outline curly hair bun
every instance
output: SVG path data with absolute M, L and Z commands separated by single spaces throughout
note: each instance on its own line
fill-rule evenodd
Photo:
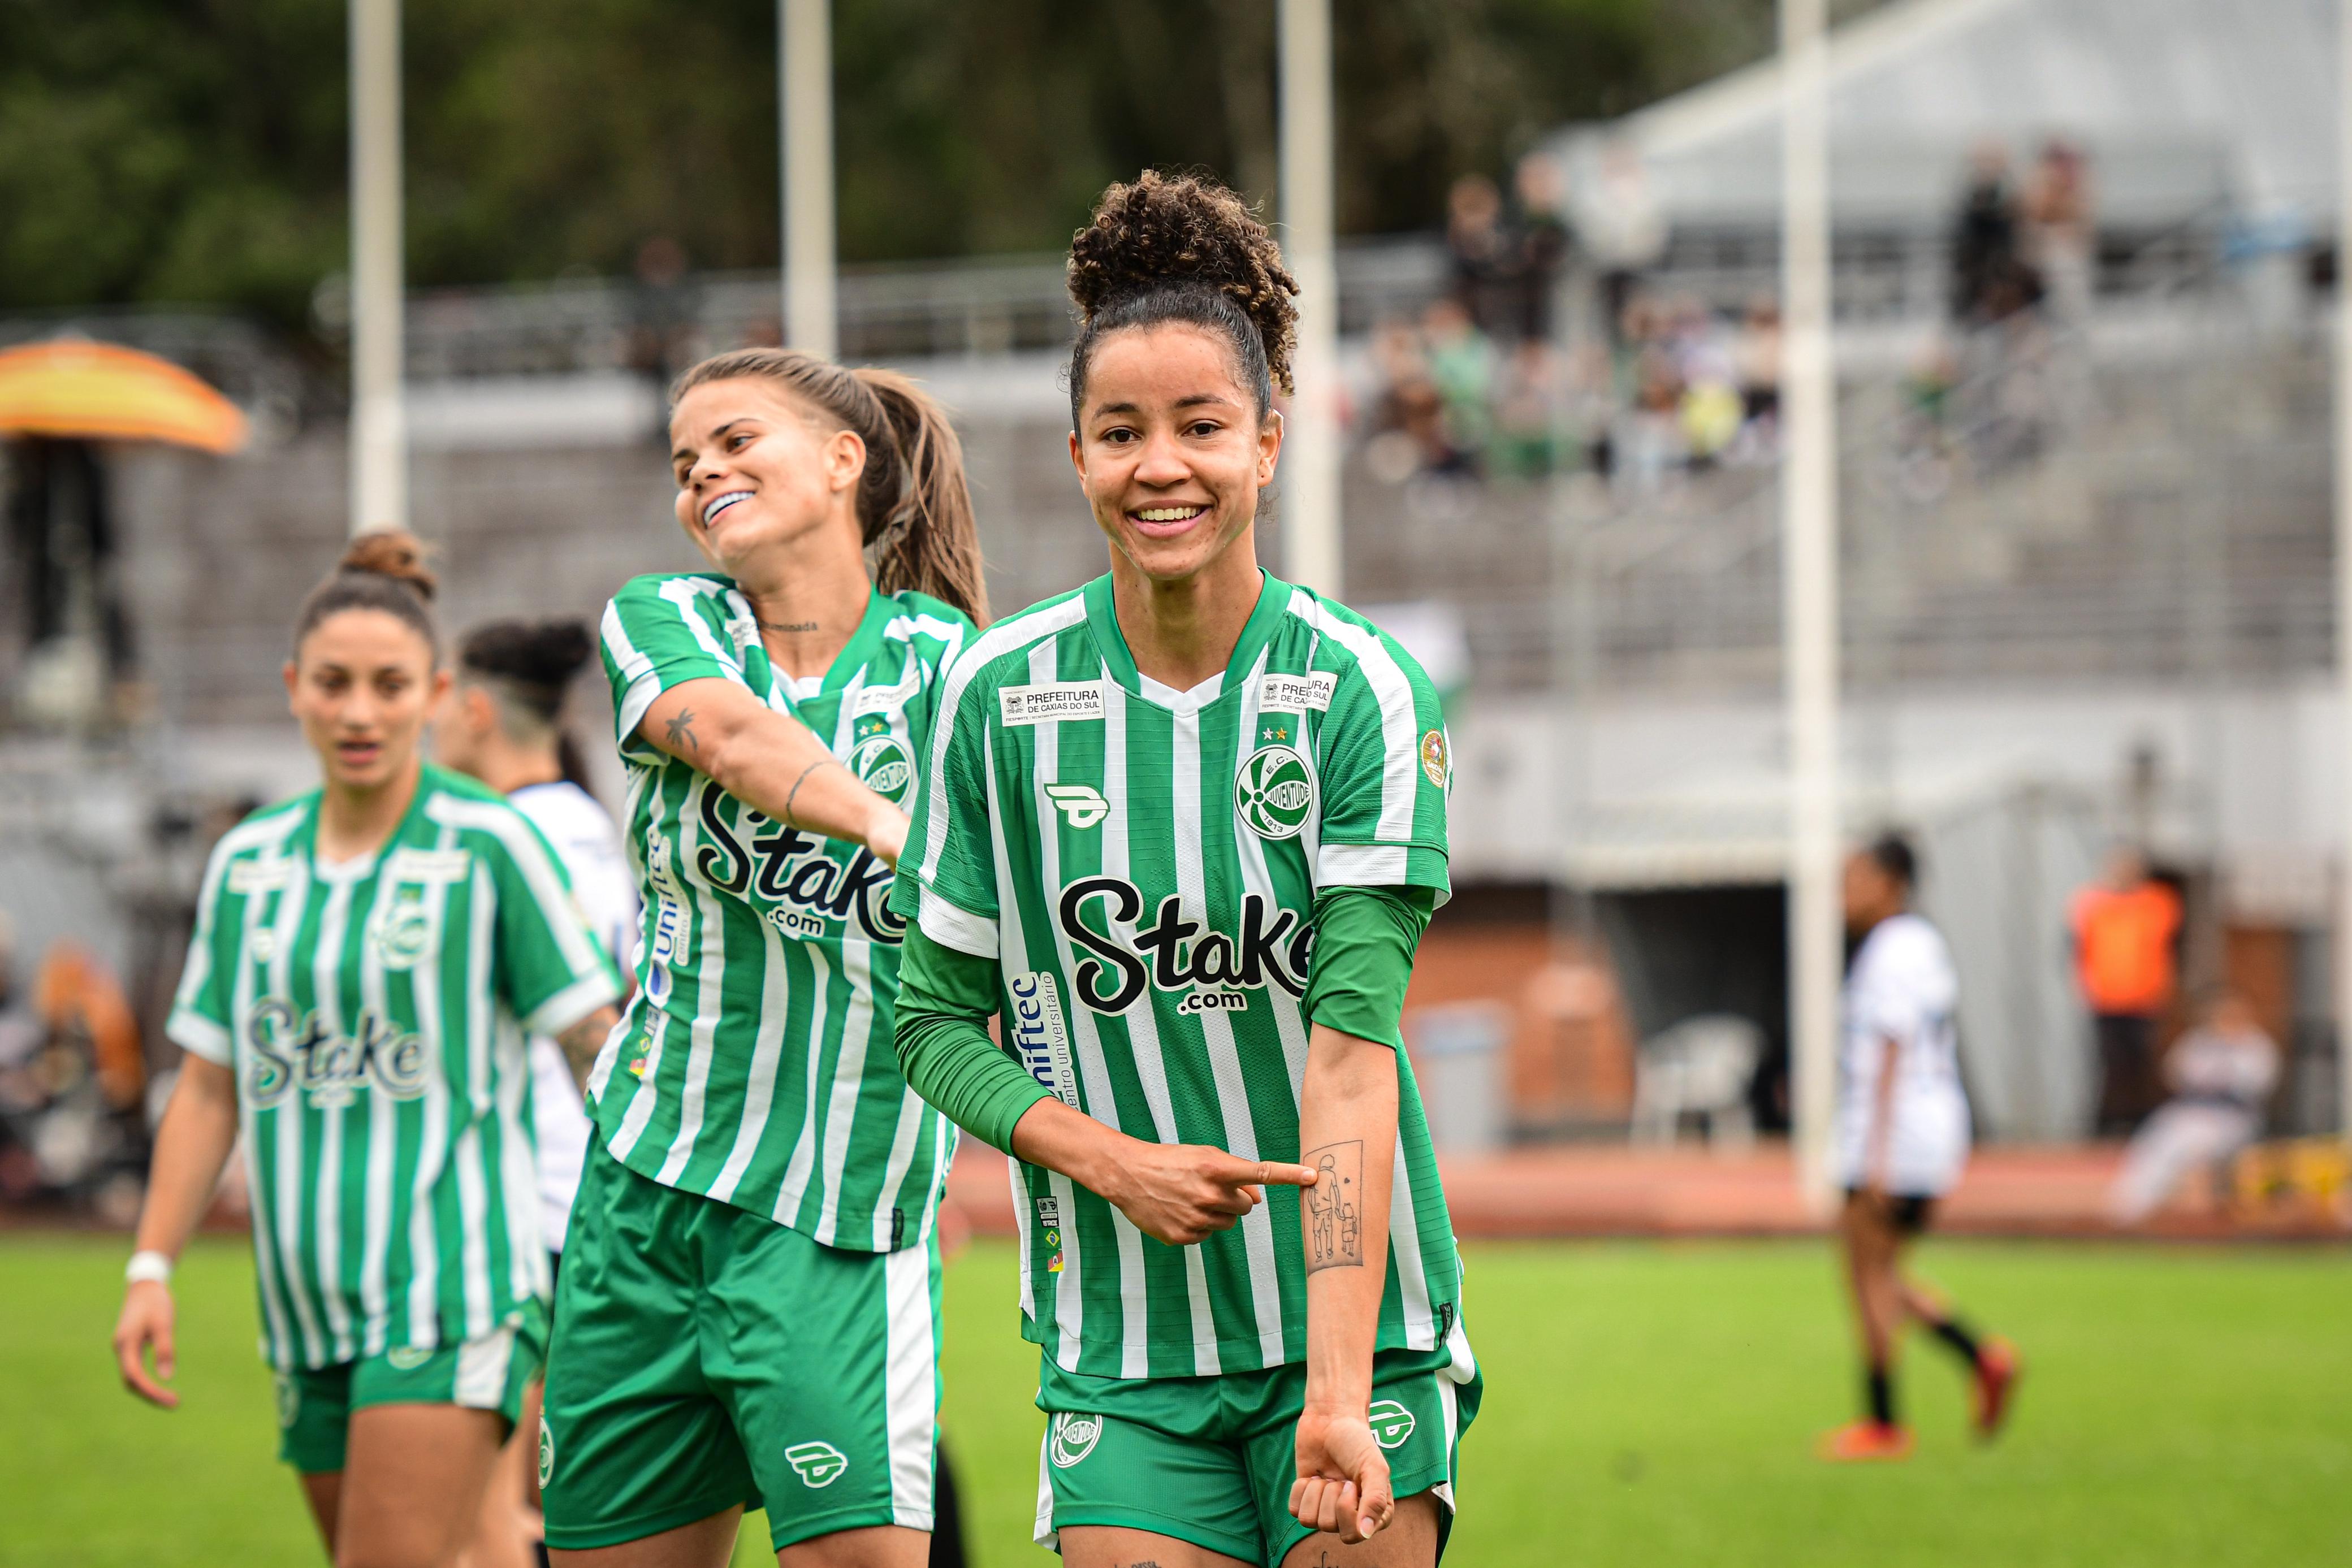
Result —
M 429 602 L 437 590 L 437 576 L 427 567 L 428 547 L 414 534 L 399 529 L 380 529 L 364 533 L 353 538 L 337 565 L 337 573 L 368 573 L 406 584 Z
M 1290 358 L 1295 337 L 1297 280 L 1284 267 L 1276 239 L 1235 193 L 1213 180 L 1193 175 L 1167 175 L 1147 168 L 1132 183 L 1115 183 L 1103 193 L 1089 225 L 1075 235 L 1067 266 L 1067 290 L 1086 323 L 1116 300 L 1165 285 L 1194 280 L 1213 287 L 1236 303 L 1258 329 L 1273 380 L 1286 392 L 1293 390 Z

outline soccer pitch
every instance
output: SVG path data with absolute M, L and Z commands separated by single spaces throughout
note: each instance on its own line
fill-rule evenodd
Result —
M 1922 1260 L 1982 1324 L 2016 1337 L 2029 1364 L 2012 1431 L 1989 1450 L 1964 1437 L 1962 1386 L 1947 1356 L 1915 1340 L 1901 1388 L 1920 1450 L 1904 1465 L 1835 1469 L 1811 1458 L 1813 1435 L 1852 1413 L 1855 1378 L 1831 1251 L 1820 1243 L 1483 1244 L 1467 1249 L 1466 1320 L 1487 1375 L 1485 1408 L 1464 1445 L 1463 1517 L 1447 1560 L 1464 1566 L 1686 1563 L 1721 1568 L 1883 1564 L 2294 1564 L 2352 1560 L 2352 1259 L 2342 1251 L 1929 1242 Z M 0 1477 L 0 1564 L 316 1564 L 322 1560 L 289 1477 L 275 1462 L 269 1383 L 255 1358 L 249 1253 L 239 1240 L 209 1239 L 194 1248 L 180 1274 L 182 1410 L 152 1413 L 119 1391 L 106 1348 L 126 1245 L 119 1237 L 0 1236 L 0 1411 L 10 1455 Z M 976 1561 L 989 1568 L 1051 1562 L 1028 1542 L 1042 1417 L 1030 1406 L 1036 1353 L 1017 1339 L 1012 1249 L 982 1243 L 955 1261 L 947 1286 L 946 1437 L 961 1467 Z M 737 1562 L 772 1562 L 755 1521 Z

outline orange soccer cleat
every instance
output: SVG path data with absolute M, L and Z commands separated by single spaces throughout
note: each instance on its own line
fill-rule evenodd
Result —
M 1980 1441 L 1995 1437 L 2004 1421 L 2016 1382 L 2021 1372 L 2021 1362 L 2014 1345 L 2007 1340 L 1996 1337 L 1985 1340 L 1977 1360 L 1974 1385 L 1974 1426 Z
M 1822 1458 L 1837 1462 L 1898 1461 L 1910 1456 L 1915 1443 L 1911 1431 L 1901 1426 L 1864 1418 L 1854 1421 L 1824 1435 L 1817 1449 Z

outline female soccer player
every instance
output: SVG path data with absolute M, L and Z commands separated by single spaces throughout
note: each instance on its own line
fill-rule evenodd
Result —
M 771 350 L 707 360 L 680 379 L 670 423 L 678 521 L 716 570 L 632 580 L 611 602 L 603 625 L 645 908 L 635 996 L 589 1082 L 598 1128 L 572 1219 L 554 1322 L 540 1459 L 549 1542 L 560 1558 L 604 1564 L 716 1565 L 728 1561 L 742 1509 L 764 1504 L 782 1563 L 908 1567 L 923 1562 L 932 1524 L 938 1270 L 934 1221 L 953 1134 L 906 1085 L 890 1049 L 903 927 L 887 899 L 938 696 L 938 676 L 984 611 L 979 557 L 959 445 L 940 410 L 902 378 Z
M 1912 1434 L 1897 1421 L 1892 1388 L 1893 1354 L 1906 1317 L 1919 1321 L 1961 1357 L 1971 1372 L 1977 1431 L 1986 1438 L 1998 1432 L 2019 1367 L 2014 1349 L 2003 1339 L 1978 1340 L 1932 1290 L 1906 1277 L 1902 1262 L 1908 1244 L 1926 1229 L 1936 1201 L 1957 1182 L 1969 1145 L 1969 1117 L 1957 1057 L 1957 977 L 1941 933 L 1909 907 L 1917 865 L 1907 841 L 1889 834 L 1850 856 L 1843 871 L 1848 935 L 1859 940 L 1847 977 L 1835 1153 L 1836 1172 L 1846 1196 L 1841 1228 L 1865 1362 L 1866 1416 L 1825 1436 L 1822 1456 L 1836 1460 L 1896 1459 L 1912 1451 Z
M 627 965 L 639 915 L 635 882 L 612 819 L 590 791 L 576 741 L 562 722 L 566 689 L 597 652 L 593 632 L 577 620 L 502 621 L 478 627 L 461 643 L 453 684 L 433 723 L 437 760 L 502 794 L 538 827 L 562 862 L 591 932 L 618 965 Z M 541 1033 L 529 1041 L 541 1236 L 556 1271 L 591 1132 L 573 1064 L 556 1040 Z M 536 1379 L 525 1393 L 521 1422 L 487 1497 L 483 1531 L 467 1560 L 470 1568 L 534 1563 L 541 1531 L 532 1480 L 541 1403 Z
M 963 1127 L 1020 1159 L 1024 1334 L 1042 1346 L 1039 1535 L 1076 1564 L 1433 1563 L 1450 1523 L 1457 1443 L 1481 1388 L 1460 1317 L 1459 1266 L 1421 1105 L 1398 1031 L 1416 940 L 1446 888 L 1448 747 L 1433 687 L 1408 654 L 1357 614 L 1258 569 L 1254 521 L 1282 444 L 1273 384 L 1286 384 L 1295 289 L 1270 236 L 1230 191 L 1150 172 L 1108 190 L 1070 254 L 1071 291 L 1085 320 L 1070 362 L 1071 460 L 1109 550 L 1109 574 L 993 627 L 953 667 L 897 903 L 912 920 L 898 1047 L 910 1082 Z M 1017 1062 L 991 1043 L 992 1013 Z
M 321 762 L 321 788 L 250 816 L 215 848 L 168 1034 L 188 1051 L 161 1128 L 114 1345 L 125 1384 L 157 1405 L 177 1403 L 142 1364 L 151 1346 L 161 1380 L 173 1373 L 172 1264 L 206 1207 L 235 1140 L 244 1134 L 265 1353 L 277 1370 L 282 1458 L 295 1467 L 328 1549 L 342 1563 L 438 1565 L 464 1544 L 537 1354 L 549 1276 L 533 1193 L 525 1033 L 548 1032 L 590 1052 L 612 1026 L 619 977 L 575 914 L 563 871 L 525 818 L 485 788 L 421 761 L 418 736 L 450 677 L 439 664 L 420 546 L 403 533 L 363 536 L 301 607 L 285 680 L 292 711 Z

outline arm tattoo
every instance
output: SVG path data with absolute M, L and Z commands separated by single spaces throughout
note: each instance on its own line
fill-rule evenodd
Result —
M 614 1009 L 607 1005 L 557 1036 L 557 1042 L 563 1051 L 576 1082 L 583 1086 L 598 1055 L 618 1016 Z
M 690 707 L 681 707 L 678 713 L 666 723 L 666 745 L 675 753 L 681 741 L 698 756 L 699 743 L 691 727 L 691 722 L 695 716 Z
M 1363 1152 L 1361 1140 L 1330 1144 L 1307 1152 L 1301 1162 L 1319 1171 L 1318 1182 L 1303 1193 L 1302 1218 L 1306 1232 L 1306 1271 L 1310 1274 L 1328 1267 L 1363 1267 L 1360 1203 Z

